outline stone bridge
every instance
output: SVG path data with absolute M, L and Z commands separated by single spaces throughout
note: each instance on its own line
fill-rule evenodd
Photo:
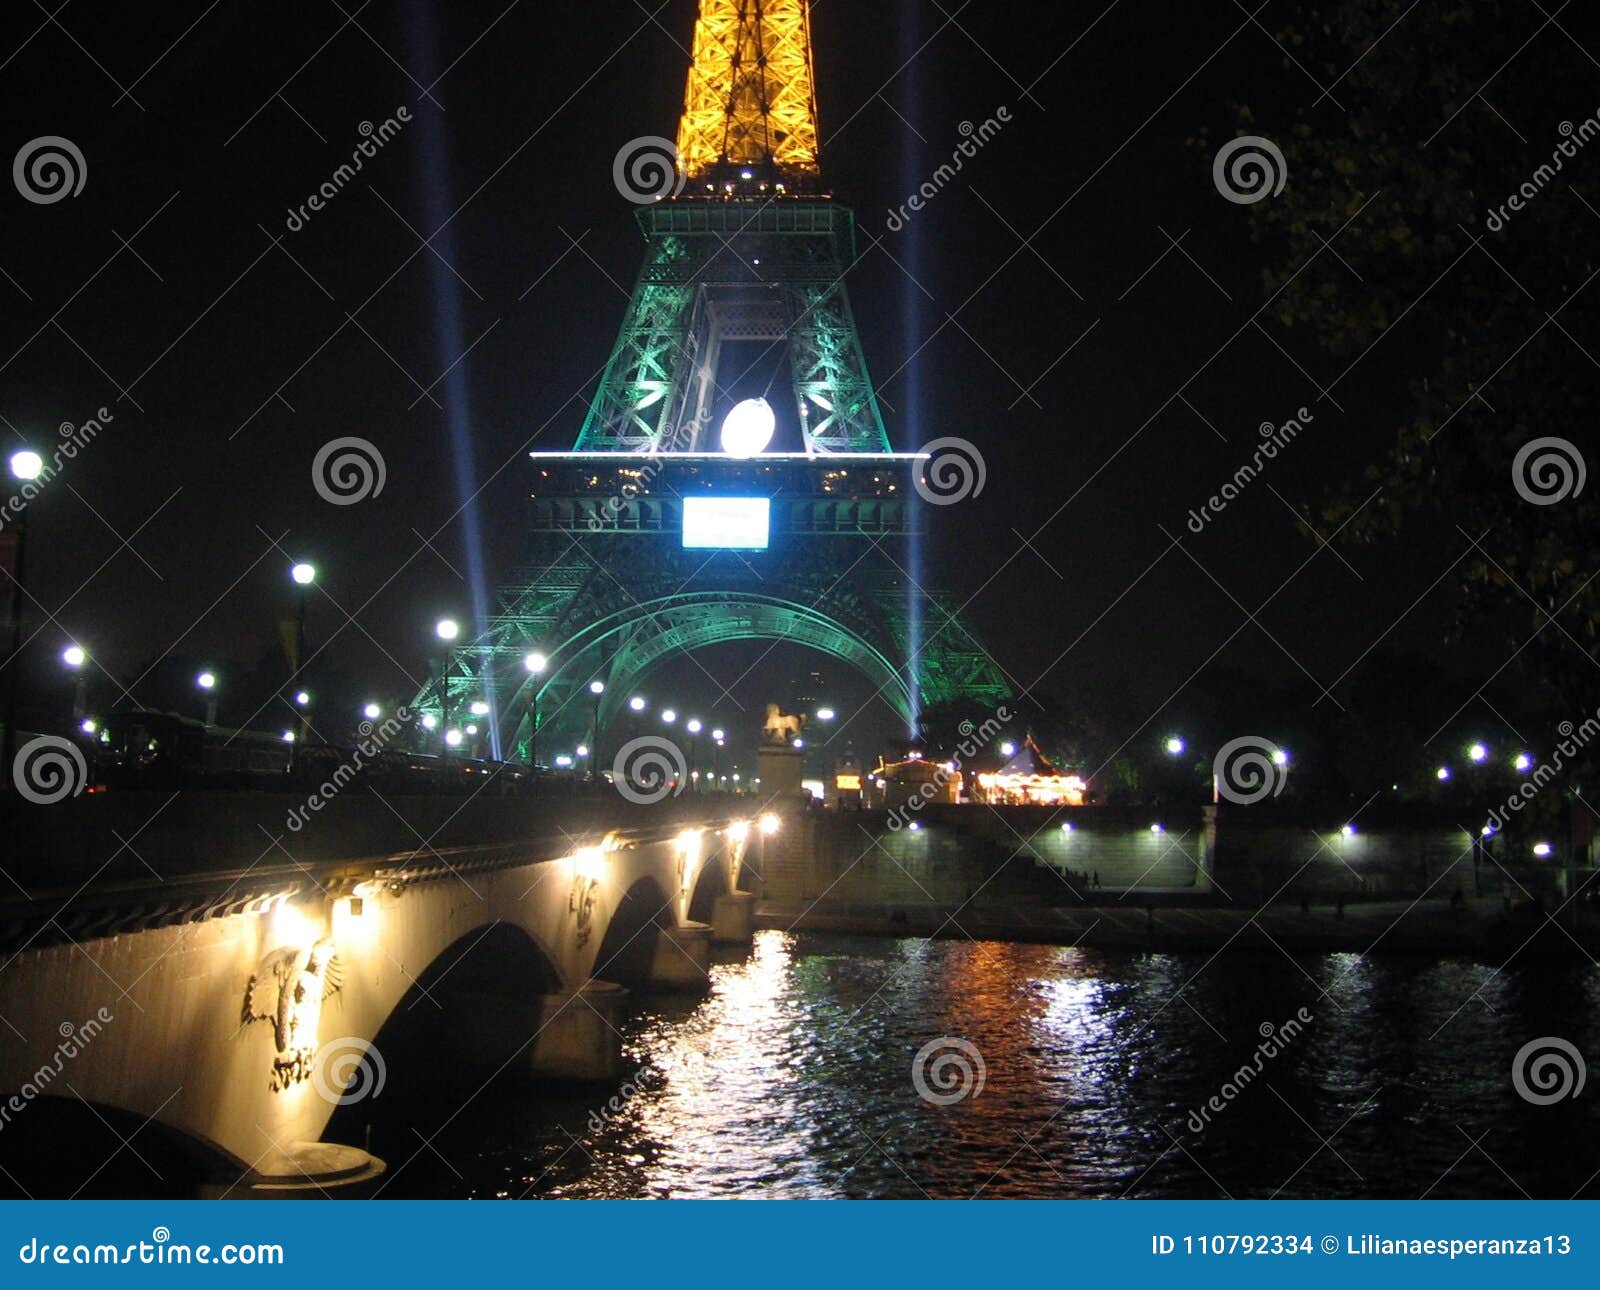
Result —
M 388 1076 L 387 1028 L 408 1013 L 449 1014 L 452 1038 L 428 1049 L 448 1061 L 466 1045 L 493 1048 L 493 1061 L 554 1079 L 609 1080 L 621 1075 L 618 1022 L 629 989 L 704 989 L 712 941 L 749 942 L 754 898 L 739 888 L 746 858 L 783 826 L 780 813 L 757 814 L 750 798 L 689 797 L 644 809 L 617 799 L 517 800 L 378 798 L 351 792 L 292 830 L 285 823 L 303 799 L 264 794 L 120 794 L 44 807 L 6 804 L 7 874 L 23 895 L 0 902 L 0 1165 L 45 1130 L 58 1099 L 85 1106 L 126 1142 L 153 1125 L 168 1131 L 232 1193 L 358 1182 L 384 1169 L 363 1150 L 321 1142 L 335 1110 L 378 1089 Z

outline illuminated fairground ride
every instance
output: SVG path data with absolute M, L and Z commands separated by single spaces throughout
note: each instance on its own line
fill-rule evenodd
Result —
M 1059 769 L 1052 763 L 1029 736 L 1015 755 L 995 771 L 978 772 L 970 790 L 972 801 L 994 805 L 1083 806 L 1087 799 L 1087 783 L 1080 775 Z
M 760 638 L 809 646 L 859 669 L 911 726 L 922 707 L 957 698 L 999 703 L 1010 689 L 945 594 L 914 583 L 906 553 L 919 454 L 891 452 L 843 281 L 855 258 L 853 215 L 821 188 L 808 9 L 804 0 L 701 0 L 678 140 L 678 168 L 672 194 L 641 205 L 637 217 L 647 250 L 620 332 L 572 452 L 533 454 L 527 562 L 499 593 L 499 610 L 478 640 L 455 647 L 416 705 L 449 723 L 478 704 L 497 725 L 503 756 L 544 760 L 598 738 L 651 670 L 671 656 L 723 642 Z M 731 388 L 753 367 L 738 350 L 783 348 L 794 416 L 791 451 L 771 451 L 781 427 L 767 397 L 736 397 Z

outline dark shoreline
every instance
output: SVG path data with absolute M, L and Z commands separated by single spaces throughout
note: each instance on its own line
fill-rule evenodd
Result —
M 900 904 L 869 905 L 841 902 L 760 901 L 754 917 L 757 929 L 893 937 L 964 938 L 1155 952 L 1240 951 L 1283 953 L 1369 952 L 1464 956 L 1499 962 L 1532 955 L 1595 959 L 1600 951 L 1600 918 L 1588 912 L 1574 920 L 1571 909 L 1562 912 L 1559 925 L 1537 910 L 1506 912 L 1500 900 L 1471 902 L 1458 914 L 1444 901 L 1350 903 L 1341 916 L 1336 908 L 1317 904 L 1304 913 L 1297 906 L 1275 905 L 1263 911 L 1134 894 L 1123 900 L 1108 896 L 1102 903 L 1067 906 Z

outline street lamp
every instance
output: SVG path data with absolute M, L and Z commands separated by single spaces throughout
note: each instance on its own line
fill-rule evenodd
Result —
M 816 710 L 816 715 L 819 720 L 825 722 L 834 720 L 836 716 L 835 710 L 830 707 L 822 707 Z
M 374 702 L 368 702 L 362 709 L 363 715 L 367 720 L 374 721 L 379 719 L 382 715 L 380 706 Z
M 4 742 L 4 766 L 8 768 L 15 764 L 18 685 L 18 655 L 20 651 L 25 569 L 25 512 L 10 525 L 11 538 L 0 544 L 0 566 L 9 564 L 10 595 L 9 599 L 10 639 L 6 662 L 7 673 Z M 8 462 L 12 475 L 24 484 L 37 480 L 44 471 L 44 461 L 37 452 L 24 448 L 13 453 Z
M 443 644 L 444 650 L 438 684 L 439 698 L 441 713 L 441 723 L 448 728 L 450 719 L 448 678 L 450 670 L 452 644 L 459 635 L 459 624 L 452 618 L 442 618 L 435 623 L 435 635 Z M 460 741 L 459 731 L 453 744 L 449 739 L 447 728 L 446 743 L 447 748 L 459 745 Z
M 699 786 L 699 777 L 697 768 L 698 756 L 698 737 L 703 728 L 701 721 L 697 718 L 690 718 L 686 723 L 686 729 L 691 736 L 689 762 L 691 774 L 691 783 L 697 793 Z
M 303 709 L 306 704 L 299 702 L 299 687 L 304 677 L 306 644 L 306 621 L 310 588 L 315 582 L 317 571 L 314 565 L 304 561 L 293 564 L 290 571 L 291 580 L 298 586 L 295 647 L 291 683 L 296 689 L 296 704 Z M 294 749 L 291 758 L 292 763 L 297 759 L 299 745 L 303 743 L 307 730 L 307 718 L 302 710 L 296 715 Z
M 1168 754 L 1174 756 L 1181 755 L 1185 750 L 1186 746 L 1185 742 L 1181 737 L 1174 735 L 1168 737 L 1165 742 L 1165 749 Z
M 661 720 L 666 724 L 674 724 L 677 718 L 677 714 L 675 710 L 669 708 L 661 710 Z
M 540 720 L 539 705 L 539 694 L 540 686 L 537 678 L 542 674 L 548 665 L 548 658 L 540 651 L 531 651 L 524 656 L 523 664 L 530 677 L 529 686 L 530 695 L 529 756 L 529 766 L 537 766 L 537 739 Z
M 589 682 L 588 689 L 593 697 L 591 738 L 595 753 L 591 759 L 589 768 L 592 776 L 596 774 L 596 768 L 599 758 L 598 750 L 601 742 L 600 717 L 601 698 L 605 690 L 605 682 L 597 678 Z
M 206 670 L 199 673 L 196 678 L 196 685 L 204 694 L 206 698 L 206 709 L 205 724 L 209 726 L 214 725 L 216 721 L 217 701 L 215 692 L 217 684 L 217 678 L 213 672 Z
M 72 643 L 63 650 L 61 657 L 64 664 L 75 673 L 75 683 L 72 715 L 75 721 L 83 717 L 86 705 L 85 695 L 87 679 L 85 665 L 88 660 L 87 652 L 79 645 Z

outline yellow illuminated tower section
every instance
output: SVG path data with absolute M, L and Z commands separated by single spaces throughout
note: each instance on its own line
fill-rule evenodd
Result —
M 677 141 L 680 170 L 690 182 L 736 178 L 744 169 L 770 172 L 764 177 L 801 184 L 818 176 L 818 140 L 808 0 L 701 0 Z

